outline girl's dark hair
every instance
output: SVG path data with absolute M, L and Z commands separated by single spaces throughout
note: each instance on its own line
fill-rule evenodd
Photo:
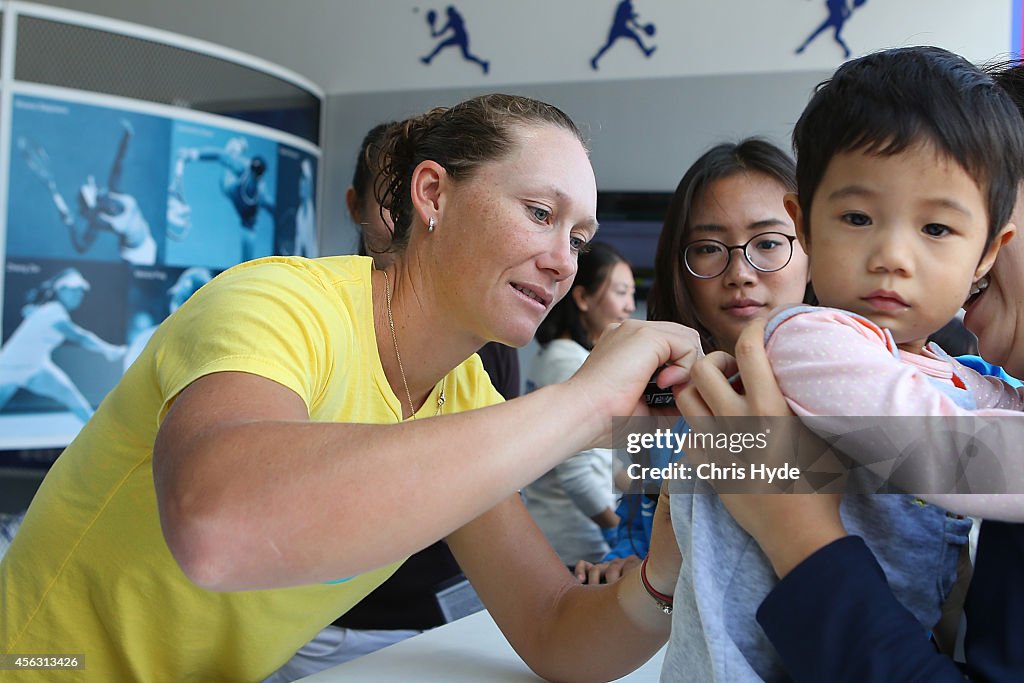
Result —
M 388 121 L 377 125 L 368 131 L 363 139 L 357 156 L 356 163 L 351 183 L 356 199 L 356 204 L 361 214 L 365 215 L 368 191 L 374 187 L 379 173 L 379 154 L 382 140 L 386 131 L 398 122 L 394 121 Z M 360 227 L 360 237 L 358 254 L 362 256 L 369 255 L 365 242 L 365 234 Z M 381 213 L 383 218 L 383 209 Z
M 594 295 L 607 286 L 612 269 L 619 263 L 629 263 L 625 256 L 617 249 L 610 244 L 596 241 L 590 243 L 586 251 L 581 252 L 578 258 L 578 269 L 571 288 L 582 287 L 587 294 Z M 561 338 L 568 334 L 575 342 L 588 349 L 592 348 L 594 342 L 582 322 L 581 313 L 570 290 L 552 309 L 537 329 L 535 337 L 540 345 L 545 345 L 554 339 Z
M 412 172 L 422 161 L 431 160 L 442 166 L 454 181 L 466 179 L 483 163 L 501 159 L 512 151 L 517 141 L 515 135 L 518 126 L 552 125 L 569 131 L 586 147 L 585 140 L 576 125 L 564 112 L 550 104 L 522 96 L 499 94 L 490 94 L 473 98 L 447 108 L 437 108 L 401 122 L 385 131 L 378 154 L 380 172 L 373 192 L 383 211 L 389 211 L 394 227 L 391 250 L 401 250 L 407 245 L 413 218 L 411 195 Z
M 760 173 L 776 180 L 789 192 L 796 192 L 796 170 L 794 162 L 788 154 L 768 141 L 758 138 L 748 138 L 736 143 L 724 143 L 711 148 L 692 164 L 683 176 L 672 197 L 659 239 L 655 259 L 655 274 L 648 298 L 648 319 L 677 322 L 698 330 L 705 351 L 717 349 L 718 345 L 710 331 L 697 319 L 695 307 L 687 287 L 688 275 L 683 259 L 683 252 L 689 239 L 691 214 L 705 189 L 714 181 L 742 173 Z

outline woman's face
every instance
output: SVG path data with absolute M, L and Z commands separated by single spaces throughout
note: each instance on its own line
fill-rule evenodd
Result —
M 610 269 L 607 277 L 594 294 L 588 294 L 580 286 L 572 294 L 577 297 L 577 305 L 581 313 L 581 320 L 593 343 L 596 343 L 603 332 L 610 324 L 623 322 L 630 317 L 635 310 L 635 283 L 632 270 L 626 262 L 618 262 Z
M 593 238 L 596 228 L 596 180 L 585 148 L 571 132 L 551 125 L 535 125 L 516 128 L 518 143 L 504 158 L 482 164 L 470 177 L 455 183 L 446 175 L 442 179 L 434 233 L 420 233 L 420 247 L 441 296 L 456 321 L 483 341 L 493 340 L 520 347 L 532 339 L 539 323 L 567 292 L 576 273 L 579 248 Z
M 1011 375 L 1019 378 L 1024 377 L 1024 235 L 1019 234 L 1024 222 L 1024 202 L 1019 202 L 1011 220 L 1018 228 L 1018 234 L 1001 249 L 994 265 L 983 281 L 987 280 L 988 286 L 983 292 L 965 305 L 966 313 L 963 323 L 978 337 L 980 355 L 987 361 L 1000 365 Z
M 56 293 L 57 298 L 67 311 L 71 311 L 76 310 L 81 304 L 84 298 L 85 289 L 81 287 L 69 286 L 57 288 Z
M 807 281 L 808 261 L 798 243 L 794 243 L 791 261 L 779 271 L 767 273 L 754 269 L 739 249 L 731 250 L 731 258 L 725 272 L 712 279 L 699 279 L 686 272 L 684 276 L 700 322 L 711 332 L 721 349 L 731 352 L 740 332 L 752 319 L 766 316 L 777 306 L 802 302 Z M 743 244 L 755 236 L 768 231 L 795 236 L 795 227 L 784 207 L 783 198 L 787 190 L 783 184 L 767 175 L 756 172 L 741 172 L 714 181 L 707 186 L 694 203 L 688 226 L 686 244 L 701 239 L 714 239 L 730 246 Z

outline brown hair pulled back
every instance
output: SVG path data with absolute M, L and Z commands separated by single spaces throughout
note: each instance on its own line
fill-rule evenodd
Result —
M 423 161 L 431 160 L 443 167 L 454 181 L 466 180 L 482 164 L 500 159 L 511 152 L 516 141 L 515 130 L 522 126 L 551 125 L 570 131 L 585 147 L 585 140 L 574 122 L 557 107 L 528 97 L 502 94 L 490 94 L 473 98 L 447 108 L 436 108 L 391 126 L 383 136 L 378 150 L 369 150 L 365 153 L 380 160 L 379 173 L 374 187 L 375 197 L 384 211 L 389 211 L 394 227 L 391 249 L 399 252 L 407 245 L 414 214 L 411 197 L 411 183 L 413 171 Z

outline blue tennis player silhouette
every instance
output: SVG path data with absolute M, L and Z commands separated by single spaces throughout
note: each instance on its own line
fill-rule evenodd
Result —
M 435 56 L 443 49 L 450 46 L 458 46 L 461 50 L 464 59 L 478 64 L 486 75 L 489 70 L 489 62 L 478 58 L 469 52 L 469 36 L 462 16 L 455 7 L 450 5 L 447 9 L 447 22 L 442 28 L 434 30 L 437 14 L 434 10 L 429 10 L 426 15 L 427 21 L 431 28 L 431 37 L 437 38 L 450 30 L 452 34 L 450 38 L 439 43 L 429 55 L 420 58 L 424 64 L 429 65 Z
M 607 42 L 590 61 L 591 66 L 593 70 L 598 70 L 598 61 L 604 54 L 620 38 L 630 38 L 636 43 L 647 58 L 651 57 L 657 46 L 646 47 L 634 28 L 643 32 L 650 37 L 654 36 L 657 27 L 652 23 L 640 24 L 631 0 L 622 0 L 616 7 L 612 25 L 609 31 Z
M 801 46 L 796 49 L 796 54 L 801 54 L 811 42 L 827 29 L 832 28 L 834 33 L 834 39 L 843 49 L 845 58 L 849 58 L 851 54 L 849 47 L 842 39 L 841 32 L 847 20 L 852 15 L 852 10 L 865 4 L 866 0 L 853 0 L 853 8 L 849 6 L 845 0 L 826 0 L 826 6 L 829 14 L 825 20 L 804 42 Z

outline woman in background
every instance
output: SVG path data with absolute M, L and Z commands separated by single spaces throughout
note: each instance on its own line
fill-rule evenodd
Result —
M 527 379 L 527 391 L 568 380 L 582 365 L 607 326 L 628 319 L 635 310 L 633 273 L 627 259 L 610 244 L 595 242 L 579 257 L 577 274 L 569 294 L 556 304 L 537 330 L 536 339 L 541 346 L 531 365 Z M 559 464 L 521 491 L 527 508 L 564 563 L 574 567 L 578 560 L 598 561 L 606 554 L 620 520 L 615 512 L 616 496 L 613 484 L 613 455 L 610 449 L 597 448 L 580 452 Z
M 673 195 L 659 239 L 655 262 L 655 277 L 648 299 L 648 319 L 677 322 L 698 331 L 704 350 L 731 349 L 741 330 L 753 319 L 765 315 L 776 306 L 800 303 L 807 294 L 807 260 L 799 245 L 793 245 L 794 227 L 782 204 L 785 192 L 795 190 L 795 164 L 789 156 L 775 145 L 759 138 L 748 138 L 735 143 L 723 143 L 710 148 L 685 171 Z M 589 584 L 615 580 L 647 554 L 661 481 L 645 481 L 642 492 L 626 494 L 618 510 L 623 519 L 615 546 L 597 566 L 581 562 L 576 569 L 577 578 Z M 704 506 L 717 507 L 711 495 L 673 496 L 673 508 L 692 499 L 694 510 L 673 511 L 674 526 L 696 514 L 703 519 L 708 513 Z M 666 450 L 651 450 L 649 466 L 664 469 L 672 459 Z M 641 483 L 632 482 L 630 491 Z M 712 270 L 704 269 L 711 260 Z

